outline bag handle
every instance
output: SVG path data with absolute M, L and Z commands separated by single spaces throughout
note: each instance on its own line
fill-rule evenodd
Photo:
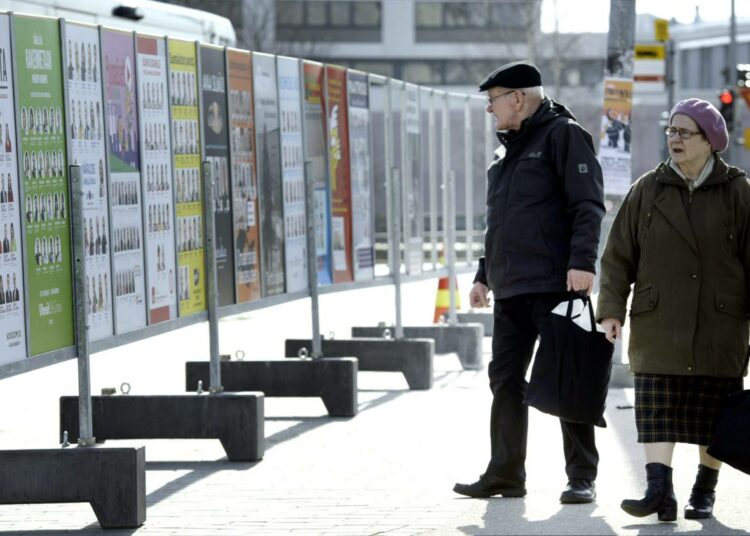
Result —
M 567 320 L 572 321 L 572 312 L 573 304 L 576 299 L 581 299 L 584 304 L 584 309 L 588 309 L 590 320 L 590 332 L 596 332 L 596 327 L 595 318 L 591 301 L 590 296 L 586 295 L 582 295 L 575 292 L 571 292 L 568 302 L 566 314 Z M 750 345 L 748 348 L 748 358 L 750 358 Z

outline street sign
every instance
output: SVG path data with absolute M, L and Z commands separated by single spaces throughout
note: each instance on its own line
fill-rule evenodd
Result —
M 750 107 L 750 87 L 741 87 L 739 90 L 741 95 L 745 101 L 749 109 Z
M 664 42 L 670 40 L 669 31 L 669 21 L 666 19 L 654 19 L 654 34 L 656 40 Z
M 665 60 L 665 46 L 662 44 L 636 44 L 634 47 L 634 58 L 637 60 Z
M 750 150 L 750 128 L 745 128 L 744 131 L 744 147 L 746 150 Z

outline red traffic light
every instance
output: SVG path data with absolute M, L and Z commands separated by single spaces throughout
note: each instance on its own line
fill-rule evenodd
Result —
M 720 94 L 719 99 L 720 97 L 720 102 L 725 105 L 729 105 L 733 104 L 734 98 L 734 94 L 729 90 L 723 90 Z

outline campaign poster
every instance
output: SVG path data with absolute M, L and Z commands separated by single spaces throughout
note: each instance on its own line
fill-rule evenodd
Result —
M 325 115 L 323 104 L 323 92 L 324 70 L 321 64 L 303 60 L 304 94 L 303 110 L 304 116 L 303 142 L 305 158 L 311 163 L 310 176 L 306 179 L 314 182 L 314 220 L 317 272 L 319 285 L 328 285 L 332 283 L 331 247 L 330 232 L 331 226 L 330 185 L 328 177 L 327 143 Z
M 200 83 L 202 102 L 202 121 L 205 157 L 211 166 L 214 181 L 213 196 L 215 231 L 216 271 L 220 306 L 234 304 L 234 272 L 233 224 L 231 206 L 231 194 L 229 168 L 229 152 L 225 56 L 223 48 L 209 45 L 200 45 L 201 63 Z
M 16 106 L 20 122 L 18 132 L 18 158 L 22 159 L 21 177 L 24 200 L 23 237 L 25 254 L 28 320 L 27 333 L 30 356 L 34 356 L 73 345 L 75 341 L 68 178 L 63 113 L 63 80 L 59 22 L 55 19 L 14 15 L 12 19 L 15 39 L 14 49 L 17 96 Z
M 411 84 L 405 84 L 403 96 L 403 123 L 402 189 L 403 238 L 406 245 L 405 262 L 407 274 L 418 274 L 422 272 L 423 243 L 424 239 L 423 232 L 422 180 L 420 167 L 421 153 L 421 145 L 420 132 L 421 128 L 418 86 Z
M 630 120 L 631 116 L 633 79 L 617 79 L 607 78 L 604 82 L 604 103 L 601 124 L 599 155 L 599 159 L 603 174 L 605 194 L 622 196 L 627 193 L 631 185 L 631 154 L 630 150 L 631 130 Z
M 138 87 L 138 100 L 142 169 L 143 204 L 145 208 L 145 222 L 144 233 L 145 239 L 147 287 L 146 298 L 149 324 L 175 319 L 177 314 L 176 264 L 174 230 L 174 194 L 172 168 L 172 148 L 170 131 L 167 73 L 166 42 L 164 38 L 136 35 L 136 67 Z
M 331 220 L 331 237 L 333 277 L 335 283 L 353 281 L 352 256 L 352 228 L 350 168 L 346 84 L 346 69 L 336 66 L 326 65 L 325 108 L 327 115 L 328 152 L 332 215 Z
M 10 16 L 0 14 L 0 229 L 1 233 L 0 238 L 0 365 L 21 360 L 26 357 L 24 294 L 24 281 L 20 245 L 20 212 L 16 149 L 16 127 L 15 118 L 12 63 L 10 43 Z
M 264 297 L 283 293 L 285 288 L 284 263 L 284 231 L 280 141 L 276 70 L 275 58 L 269 54 L 253 53 L 253 77 L 255 112 L 256 157 L 259 186 L 260 190 L 261 244 L 262 265 L 261 280 L 262 292 Z
M 169 74 L 176 200 L 176 221 L 177 267 L 179 316 L 185 316 L 206 310 L 206 296 L 203 228 L 203 186 L 201 170 L 201 150 L 200 143 L 196 44 L 190 41 L 168 39 Z
M 231 133 L 230 140 L 231 183 L 235 270 L 235 286 L 237 304 L 260 298 L 261 294 L 260 279 L 260 242 L 258 208 L 258 189 L 255 162 L 255 145 L 252 70 L 252 53 L 228 48 L 227 53 L 229 100 L 229 112 Z
M 372 178 L 369 99 L 368 81 L 366 73 L 349 71 L 347 77 L 348 111 L 351 175 L 353 265 L 354 277 L 356 281 L 372 279 L 374 275 L 374 257 L 372 199 Z
M 277 68 L 279 95 L 279 109 L 281 124 L 281 141 L 284 227 L 285 233 L 285 267 L 287 292 L 302 291 L 308 289 L 306 222 L 304 170 L 302 136 L 300 65 L 298 58 L 277 57 Z
M 124 333 L 144 327 L 146 323 L 145 278 L 142 211 L 141 170 L 136 92 L 134 38 L 132 33 L 117 30 L 101 29 L 105 98 L 105 118 L 110 189 L 111 219 L 111 244 L 113 263 L 113 284 L 115 299 L 115 333 Z
M 85 305 L 90 341 L 100 340 L 113 334 L 113 310 L 111 288 L 111 272 L 109 238 L 108 188 L 105 169 L 106 155 L 103 110 L 101 66 L 99 51 L 99 29 L 92 26 L 66 23 L 64 27 L 64 62 L 63 69 L 67 92 L 66 108 L 68 161 L 80 167 L 83 192 L 82 211 L 84 238 L 84 258 L 86 275 L 85 288 Z

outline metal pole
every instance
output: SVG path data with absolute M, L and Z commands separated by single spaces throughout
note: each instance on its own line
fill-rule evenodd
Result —
M 435 120 L 434 91 L 430 89 L 429 100 L 428 123 L 428 145 L 429 185 L 430 207 L 430 229 L 431 257 L 432 269 L 436 271 L 438 262 L 437 247 L 438 234 L 437 229 L 437 204 L 438 200 L 437 189 L 437 154 L 436 145 L 437 141 Z
M 75 301 L 76 347 L 78 357 L 79 411 L 79 433 L 78 446 L 89 447 L 96 445 L 93 433 L 90 371 L 90 359 L 88 343 L 88 327 L 87 308 L 88 286 L 86 284 L 85 247 L 84 239 L 83 208 L 84 194 L 80 166 L 74 165 L 69 167 L 72 194 L 71 219 L 73 234 L 74 269 Z
M 456 303 L 456 251 L 455 247 L 456 231 L 456 225 L 455 176 L 455 171 L 451 170 L 448 175 L 448 194 L 449 200 L 448 207 L 447 234 L 448 238 L 446 246 L 447 252 L 447 259 L 449 274 L 449 315 L 448 322 L 451 326 L 457 324 Z
M 401 249 L 400 245 L 401 227 L 401 218 L 399 213 L 399 209 L 401 201 L 400 180 L 400 170 L 394 167 L 391 171 L 391 179 L 393 183 L 391 187 L 391 204 L 394 217 L 392 219 L 392 243 L 394 247 L 391 253 L 391 269 L 393 277 L 395 293 L 395 311 L 396 315 L 395 334 L 395 339 L 403 339 L 404 336 L 402 323 L 401 310 L 402 303 L 401 296 Z
M 219 296 L 216 269 L 214 184 L 213 168 L 210 162 L 204 160 L 202 167 L 204 182 L 203 198 L 204 202 L 204 224 L 206 263 L 206 271 L 208 310 L 210 357 L 210 393 L 218 393 L 224 391 L 221 382 L 221 366 L 219 350 L 218 309 Z
M 465 168 L 465 215 L 464 219 L 466 242 L 466 265 L 470 266 L 472 262 L 473 234 L 473 150 L 473 131 L 471 121 L 471 97 L 467 94 L 464 106 L 464 126 L 465 130 L 464 137 L 465 142 L 464 146 Z
M 442 173 L 442 182 L 440 187 L 442 191 L 442 201 L 443 209 L 442 213 L 444 258 L 442 263 L 447 264 L 448 246 L 448 199 L 448 176 L 450 172 L 451 165 L 450 144 L 451 140 L 450 135 L 450 127 L 449 98 L 447 93 L 443 93 L 442 112 Z
M 392 186 L 391 171 L 393 163 L 393 158 L 391 112 L 391 84 L 389 78 L 384 85 L 384 102 L 383 113 L 384 135 L 384 159 L 386 206 L 386 231 L 388 247 L 388 265 L 392 270 L 393 262 L 392 258 L 395 246 L 392 240 L 392 235 L 391 231 L 394 217 L 390 200 L 392 195 L 391 190 Z
M 728 60 L 729 86 L 733 88 L 737 86 L 736 74 L 737 64 L 737 30 L 736 17 L 735 0 L 731 0 L 730 31 L 729 55 Z M 739 155 L 737 149 L 739 139 L 743 137 L 740 118 L 741 110 L 740 99 L 735 98 L 733 104 L 733 116 L 734 120 L 733 131 L 734 136 L 730 140 L 726 157 L 727 161 L 738 166 L 740 165 L 738 161 Z M 736 88 L 734 91 L 737 96 Z
M 304 166 L 305 195 L 307 252 L 308 282 L 311 301 L 312 321 L 312 353 L 311 357 L 316 359 L 323 356 L 320 329 L 317 263 L 317 250 L 315 236 L 315 217 L 314 212 L 315 186 L 312 173 L 312 160 L 306 160 Z

